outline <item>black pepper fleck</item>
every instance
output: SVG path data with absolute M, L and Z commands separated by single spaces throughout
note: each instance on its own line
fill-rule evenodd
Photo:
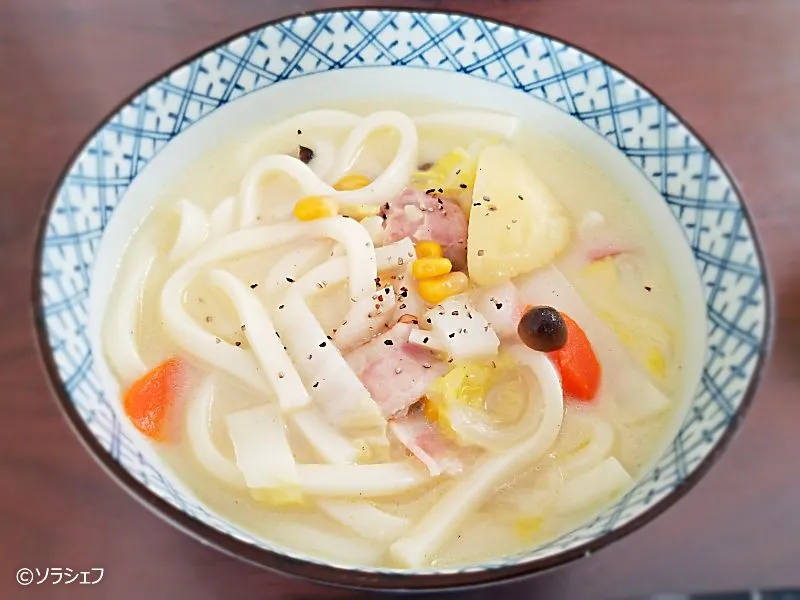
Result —
M 458 186 L 462 189 L 467 189 L 467 184 L 463 183 L 462 183 Z
M 295 281 L 294 279 L 290 277 L 286 277 L 286 281 L 290 283 L 294 283 Z
M 235 346 L 239 347 L 240 345 L 241 347 L 241 343 L 240 341 L 236 341 L 235 344 Z
M 453 332 L 449 334 L 448 335 L 449 338 L 453 338 L 455 337 L 455 333 Z
M 326 342 L 324 341 L 319 344 L 320 349 L 321 348 L 324 348 L 326 346 Z
M 644 289 L 649 292 L 652 291 L 652 287 L 650 286 L 645 286 Z
M 249 286 L 251 287 L 249 288 L 254 289 L 258 287 L 258 283 L 254 283 Z
M 389 339 L 385 340 L 384 341 L 384 345 L 388 346 L 392 346 L 393 345 L 393 341 Z

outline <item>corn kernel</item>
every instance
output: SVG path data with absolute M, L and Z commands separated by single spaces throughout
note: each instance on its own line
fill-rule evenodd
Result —
M 418 291 L 423 300 L 430 304 L 438 304 L 450 297 L 466 291 L 468 287 L 469 281 L 467 275 L 461 272 L 453 272 L 435 277 L 418 281 Z
M 359 221 L 371 216 L 377 216 L 380 212 L 380 206 L 376 205 L 360 204 L 355 204 L 353 205 L 342 205 L 339 209 L 339 214 L 348 217 L 350 217 Z
M 432 241 L 420 241 L 415 246 L 417 258 L 440 258 L 444 256 L 442 247 L 438 242 Z
M 416 279 L 427 279 L 447 274 L 452 270 L 452 264 L 450 260 L 446 258 L 417 258 L 412 264 L 412 276 Z
M 337 182 L 333 183 L 333 188 L 338 191 L 351 191 L 360 189 L 370 184 L 371 180 L 365 176 L 354 174 L 342 176 Z
M 338 208 L 336 202 L 329 198 L 321 196 L 307 196 L 299 200 L 293 209 L 293 213 L 296 218 L 301 221 L 309 221 L 322 218 L 334 216 L 338 213 Z
M 524 517 L 518 520 L 515 524 L 515 529 L 518 536 L 524 540 L 532 541 L 544 523 L 543 517 L 539 515 L 533 515 L 535 516 Z

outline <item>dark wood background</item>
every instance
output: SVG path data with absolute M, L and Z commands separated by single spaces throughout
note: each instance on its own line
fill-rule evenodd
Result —
M 50 186 L 79 141 L 123 98 L 148 79 L 205 46 L 262 21 L 308 9 L 333 6 L 331 0 L 0 0 L 0 397 L 0 598 L 259 599 L 361 598 L 365 596 L 285 579 L 239 562 L 200 545 L 157 519 L 118 489 L 83 450 L 60 415 L 44 381 L 33 341 L 29 289 L 35 225 Z M 614 62 L 651 87 L 699 130 L 740 182 L 764 242 L 778 302 L 776 346 L 764 382 L 740 435 L 710 473 L 687 497 L 654 522 L 594 556 L 532 581 L 458 596 L 465 599 L 528 598 L 602 599 L 671 591 L 709 590 L 800 584 L 800 290 L 800 1 L 794 0 L 431 0 L 401 3 L 429 8 L 456 8 L 511 21 L 565 38 Z M 14 572 L 22 567 L 105 568 L 105 578 L 97 586 L 17 586 Z

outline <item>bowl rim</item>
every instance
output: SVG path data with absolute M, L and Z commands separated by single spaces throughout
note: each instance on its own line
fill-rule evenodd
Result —
M 528 578 L 566 565 L 626 537 L 669 509 L 700 481 L 718 459 L 741 428 L 742 423 L 752 404 L 773 347 L 775 320 L 775 300 L 769 268 L 754 220 L 738 183 L 727 166 L 703 137 L 658 94 L 624 69 L 577 44 L 533 28 L 463 10 L 418 8 L 393 5 L 366 4 L 339 6 L 288 14 L 253 25 L 206 46 L 160 72 L 140 85 L 108 111 L 82 140 L 72 153 L 46 196 L 37 227 L 33 260 L 31 295 L 36 344 L 52 396 L 69 425 L 84 448 L 117 485 L 157 517 L 201 543 L 227 555 L 275 573 L 319 584 L 342 588 L 394 592 L 412 591 L 416 592 L 471 589 Z M 575 49 L 615 70 L 643 89 L 665 108 L 701 143 L 729 181 L 739 200 L 761 270 L 760 275 L 764 291 L 765 324 L 757 361 L 741 402 L 721 436 L 697 467 L 660 500 L 626 523 L 579 546 L 524 563 L 456 573 L 374 573 L 310 562 L 249 544 L 195 519 L 157 496 L 125 470 L 100 443 L 78 413 L 58 372 L 48 337 L 43 302 L 42 277 L 42 261 L 48 221 L 59 192 L 81 152 L 114 116 L 138 96 L 170 74 L 204 55 L 241 37 L 292 19 L 310 16 L 356 11 L 374 11 L 428 15 L 449 15 L 482 21 L 552 40 Z

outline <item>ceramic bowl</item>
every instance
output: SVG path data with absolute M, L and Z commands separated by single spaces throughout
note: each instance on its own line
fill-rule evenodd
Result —
M 269 569 L 330 584 L 385 589 L 446 589 L 501 581 L 546 570 L 591 553 L 643 525 L 665 510 L 700 479 L 736 430 L 754 394 L 771 337 L 771 298 L 763 259 L 750 216 L 733 181 L 713 153 L 681 118 L 637 81 L 597 57 L 549 36 L 468 15 L 397 10 L 337 10 L 303 15 L 262 25 L 204 51 L 139 89 L 94 130 L 64 170 L 48 202 L 37 243 L 33 297 L 41 352 L 60 407 L 87 449 L 119 484 L 155 513 L 202 542 Z M 283 549 L 237 528 L 203 505 L 162 463 L 122 415 L 116 389 L 99 347 L 97 328 L 121 251 L 167 179 L 221 139 L 320 103 L 407 95 L 514 113 L 536 126 L 570 142 L 607 172 L 658 226 L 657 235 L 684 290 L 683 304 L 688 316 L 686 408 L 673 438 L 641 481 L 617 503 L 573 531 L 528 552 L 462 568 L 421 571 L 344 567 Z

